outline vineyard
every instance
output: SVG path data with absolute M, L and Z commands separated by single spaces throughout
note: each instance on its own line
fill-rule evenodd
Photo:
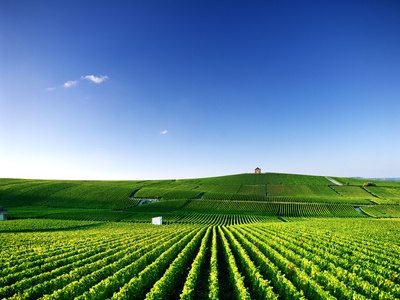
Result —
M 77 181 L 0 179 L 0 206 L 7 208 L 8 221 L 0 221 L 0 299 L 400 299 L 400 260 L 398 256 L 400 248 L 400 182 L 355 179 L 272 173 L 259 174 L 242 174 L 210 178 L 177 180 L 121 181 Z M 151 219 L 162 215 L 163 226 L 150 225 Z
M 400 217 L 400 182 L 372 180 L 367 187 L 364 180 L 347 178 L 330 178 L 318 176 L 272 173 L 244 174 L 207 178 L 176 180 L 112 181 L 75 181 L 0 179 L 0 206 L 7 207 L 9 219 L 37 218 L 96 221 L 109 221 L 146 222 L 155 215 L 162 214 L 166 223 L 193 223 L 193 218 L 200 219 L 193 214 L 211 214 L 218 219 L 220 215 L 225 221 L 218 225 L 229 225 L 236 216 L 246 218 L 256 215 L 258 219 L 273 216 L 287 220 L 300 217 L 363 217 L 368 216 L 377 218 L 388 217 Z M 202 224 L 215 224 L 202 219 Z
M 37 220 L 14 220 L 0 223 L 1 244 L 0 249 L 0 298 L 7 299 L 217 299 L 400 299 L 400 266 L 398 237 L 400 233 L 399 220 L 355 219 L 326 219 L 282 223 L 276 219 L 258 223 L 226 226 L 183 225 L 155 226 L 147 224 L 79 221 Z

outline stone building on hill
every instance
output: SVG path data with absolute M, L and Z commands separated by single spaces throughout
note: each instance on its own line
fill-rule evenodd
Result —
M 261 170 L 258 166 L 254 171 L 254 173 L 259 174 L 261 173 Z

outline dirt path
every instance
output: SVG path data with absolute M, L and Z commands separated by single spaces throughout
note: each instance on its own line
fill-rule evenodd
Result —
M 339 186 L 343 185 L 341 183 L 329 177 L 325 177 L 325 178 L 334 184 Z

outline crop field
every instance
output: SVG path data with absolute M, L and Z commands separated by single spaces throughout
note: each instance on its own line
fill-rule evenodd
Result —
M 364 217 L 363 213 L 375 217 L 398 217 L 397 209 L 400 205 L 400 183 L 392 181 L 333 178 L 338 182 L 346 183 L 343 185 L 335 185 L 325 177 L 291 174 L 266 173 L 262 174 L 242 174 L 209 178 L 176 180 L 120 181 L 77 181 L 0 179 L 0 205 L 8 208 L 9 219 L 32 218 L 65 219 L 74 220 L 147 222 L 154 215 L 162 214 L 168 223 L 190 223 L 194 213 L 205 213 L 215 215 L 227 215 L 219 225 L 230 224 L 229 215 L 255 215 L 274 216 L 286 219 L 292 217 Z M 160 202 L 144 205 L 140 204 L 155 200 Z M 366 181 L 375 185 L 365 186 Z M 372 204 L 378 207 L 368 207 Z M 360 207 L 356 212 L 355 207 Z
M 387 181 L 338 178 L 333 182 L 321 176 L 266 173 L 262 174 L 242 174 L 209 178 L 177 180 L 121 181 L 77 181 L 0 179 L 0 207 L 7 207 L 8 221 L 0 221 L 0 299 L 400 299 L 400 260 L 398 256 L 400 248 L 400 183 Z M 163 226 L 150 225 L 151 219 L 162 215 Z
M 217 299 L 400 299 L 400 265 L 399 250 L 400 220 L 362 218 L 358 219 L 320 219 L 286 222 L 281 222 L 276 219 L 265 222 L 225 226 L 190 224 L 155 226 L 150 224 L 53 220 L 13 220 L 0 223 L 0 235 L 2 242 L 0 248 L 0 298 L 7 299 Z
M 358 186 L 332 186 L 331 188 L 337 193 L 341 196 L 352 199 L 363 199 L 367 200 L 370 199 L 374 199 L 375 197 L 362 187 Z
M 0 204 L 9 208 L 34 205 L 44 207 L 102 209 L 125 210 L 136 206 L 143 199 L 157 199 L 162 201 L 185 200 L 193 200 L 197 199 L 223 201 L 228 200 L 232 201 L 289 202 L 332 203 L 356 205 L 381 204 L 400 204 L 400 182 L 374 181 L 375 186 L 363 186 L 366 180 L 354 179 L 347 180 L 354 184 L 340 186 L 334 185 L 326 177 L 289 174 L 269 173 L 262 174 L 242 174 L 209 178 L 178 180 L 119 181 L 68 181 L 0 179 Z M 338 182 L 343 182 L 347 179 L 336 178 Z
M 332 187 L 324 185 L 268 185 L 267 190 L 268 200 L 274 202 L 314 202 L 337 203 L 350 203 L 348 199 L 342 196 L 335 191 Z M 369 202 L 363 199 L 359 200 L 368 204 Z
M 306 185 L 323 185 L 332 184 L 329 180 L 322 176 L 301 175 L 295 174 L 273 173 L 264 173 L 260 174 L 242 174 L 223 176 L 211 178 L 203 178 L 191 181 L 194 182 L 206 184 L 219 185 L 223 184 L 232 185 L 242 184 L 245 185 L 283 185 L 281 184 L 290 185 L 295 185 L 299 184 Z
M 365 189 L 371 193 L 371 194 L 376 195 L 378 199 L 373 200 L 381 204 L 400 203 L 400 188 L 386 187 L 370 186 L 372 187 L 365 187 Z
M 362 206 L 362 211 L 369 215 L 369 216 L 377 218 L 400 218 L 400 206 L 396 205 L 371 205 L 367 206 Z
M 88 181 L 26 180 L 0 179 L 0 204 L 9 207 L 15 207 L 32 205 L 39 206 L 60 207 L 103 208 L 114 208 L 128 207 L 133 205 L 132 201 L 129 197 L 133 190 L 131 182 L 119 181 Z
M 369 182 L 374 184 L 376 186 L 382 186 L 395 187 L 400 188 L 400 181 L 381 180 L 373 179 L 352 178 L 351 178 L 331 177 L 333 179 L 344 185 L 351 185 L 362 186 L 365 182 Z

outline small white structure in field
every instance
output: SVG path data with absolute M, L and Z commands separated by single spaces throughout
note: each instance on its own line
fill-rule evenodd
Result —
M 7 212 L 8 214 L 7 210 L 0 206 L 0 221 L 3 220 L 7 220 Z
M 162 225 L 162 217 L 160 216 L 161 217 L 156 217 L 152 218 L 152 224 L 155 225 Z

